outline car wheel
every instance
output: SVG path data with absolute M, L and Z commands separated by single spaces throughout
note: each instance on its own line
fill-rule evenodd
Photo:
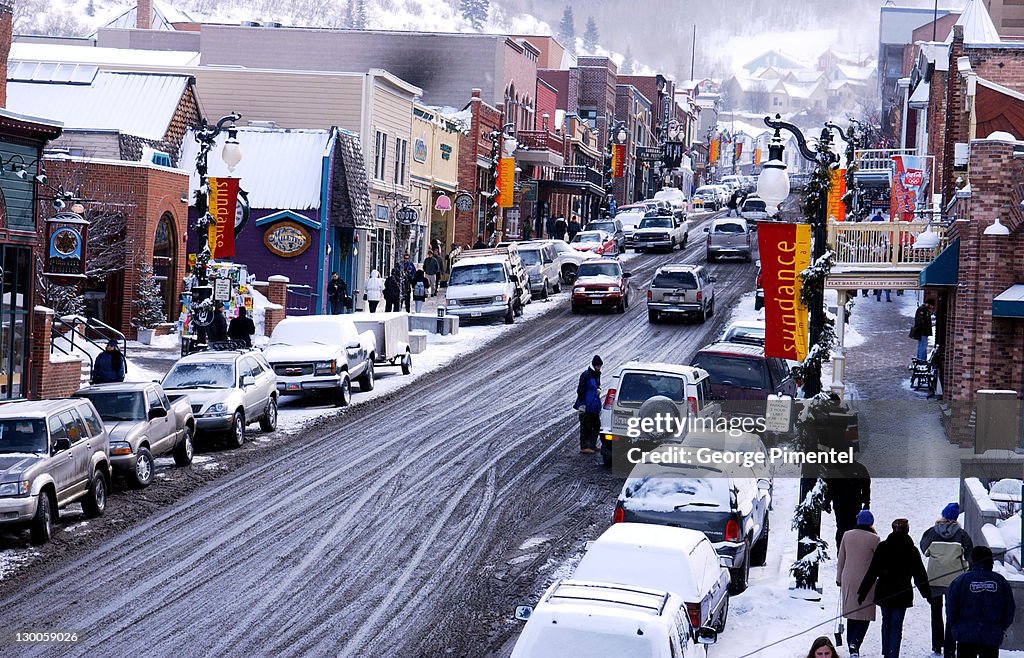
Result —
M 659 313 L 656 311 L 648 309 L 648 319 L 650 324 L 656 324 L 659 320 Z
M 239 410 L 234 413 L 232 420 L 232 425 L 229 431 L 229 438 L 231 446 L 238 449 L 244 445 L 245 437 L 244 431 L 245 429 L 245 421 L 243 412 Z
M 154 462 L 150 451 L 144 447 L 140 447 L 137 452 L 133 476 L 133 485 L 137 488 L 145 488 L 152 482 L 154 471 Z
M 32 544 L 37 545 L 41 545 L 46 543 L 52 538 L 52 526 L 53 520 L 51 500 L 49 494 L 44 491 L 39 494 L 36 513 L 31 521 L 30 530 L 30 539 Z
M 96 470 L 93 478 L 86 495 L 82 500 L 81 504 L 86 517 L 90 518 L 94 518 L 102 515 L 105 509 L 107 500 L 107 478 L 105 472 L 101 470 Z
M 683 243 L 682 241 L 681 249 L 685 249 L 688 245 L 688 233 L 685 233 L 684 236 Z
M 708 316 L 707 309 L 707 305 L 698 313 L 699 323 L 704 324 L 706 321 Z
M 668 248 L 669 253 L 673 252 L 675 250 L 676 246 L 676 242 L 674 238 L 673 238 L 670 245 L 669 250 Z
M 613 465 L 613 450 L 611 441 L 602 438 L 600 452 L 604 467 L 609 468 Z
M 617 313 L 624 314 L 626 311 L 627 307 L 625 299 L 623 298 L 620 302 L 616 310 Z
M 510 302 L 506 312 L 504 316 L 504 322 L 506 325 L 510 325 L 514 323 L 514 319 L 515 315 L 513 305 L 514 304 Z
M 348 406 L 351 402 L 351 381 L 347 372 L 343 373 L 341 382 L 333 394 L 334 398 L 334 405 L 340 407 Z
M 192 463 L 194 452 L 194 429 L 186 425 L 182 439 L 176 447 L 174 451 L 174 457 L 175 465 L 179 467 L 187 466 Z
M 403 375 L 408 375 L 411 373 L 412 359 L 410 352 L 406 352 L 402 359 L 401 370 Z
M 716 298 L 712 297 L 710 304 L 708 315 L 710 317 L 714 315 L 715 307 L 715 299 Z
M 729 609 L 729 596 L 726 594 L 721 610 L 717 619 L 713 625 L 713 628 L 719 633 L 723 633 L 726 627 Z
M 543 282 L 542 288 L 541 295 L 540 299 L 545 301 L 548 300 L 549 294 L 548 287 L 548 283 L 546 279 Z
M 524 310 L 524 305 L 521 302 L 517 303 L 513 303 L 513 307 L 514 315 L 518 317 L 522 317 Z
M 260 429 L 264 432 L 272 432 L 276 430 L 278 419 L 278 404 L 276 396 L 271 396 L 267 404 L 265 412 L 259 421 Z
M 749 541 L 746 541 L 744 547 L 744 563 L 739 567 L 730 570 L 731 581 L 729 587 L 729 593 L 733 595 L 738 595 L 745 591 L 748 583 L 750 563 L 750 548 Z
M 751 557 L 750 561 L 752 566 L 759 567 L 764 567 L 767 561 L 770 525 L 768 516 L 766 514 L 764 525 L 761 536 L 753 546 L 751 552 Z
M 374 365 L 372 361 L 368 361 L 366 368 L 358 380 L 361 392 L 368 392 L 373 390 L 375 381 L 374 380 Z

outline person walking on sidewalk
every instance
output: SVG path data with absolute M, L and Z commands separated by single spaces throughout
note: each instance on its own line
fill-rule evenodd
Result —
M 413 281 L 413 299 L 415 303 L 415 313 L 421 313 L 423 305 L 426 299 L 429 286 L 424 271 L 421 269 L 416 271 Z
M 909 334 L 910 338 L 918 341 L 916 358 L 920 361 L 927 361 L 928 357 L 927 351 L 929 338 L 932 336 L 932 314 L 934 307 L 934 300 L 928 299 L 921 305 L 920 305 L 915 313 L 914 322 Z
M 600 423 L 601 400 L 600 395 L 600 376 L 603 362 L 600 356 L 595 355 L 589 368 L 581 374 L 578 385 L 576 400 L 573 406 L 579 413 L 580 421 L 580 454 L 592 454 L 596 452 Z
M 873 586 L 867 593 L 862 604 L 858 602 L 858 589 L 867 572 L 880 541 L 873 525 L 875 520 L 871 511 L 864 509 L 857 514 L 856 527 L 846 532 L 842 537 L 838 555 L 837 585 L 841 588 L 842 615 L 847 621 L 847 642 L 851 658 L 857 657 L 871 622 L 876 618 Z
M 431 250 L 424 261 L 422 270 L 426 278 L 428 293 L 429 296 L 435 296 L 438 288 L 438 277 L 441 268 L 440 263 L 433 250 Z
M 402 286 L 402 294 L 401 298 L 406 312 L 411 312 L 412 306 L 411 301 L 412 295 L 413 281 L 416 271 L 415 265 L 411 261 L 408 253 L 403 254 L 403 260 L 400 266 L 400 282 Z
M 899 658 L 902 640 L 902 632 L 907 609 L 913 606 L 913 595 L 912 580 L 924 600 L 929 599 L 928 578 L 921 556 L 909 534 L 909 519 L 899 518 L 892 521 L 892 531 L 886 539 L 880 542 L 858 590 L 857 602 L 862 605 L 873 587 L 875 591 L 874 601 L 881 607 L 881 636 L 882 654 L 884 658 Z
M 229 339 L 239 341 L 245 344 L 246 347 L 252 347 L 252 337 L 255 333 L 255 325 L 252 319 L 247 316 L 247 309 L 243 306 L 239 307 L 237 316 L 230 321 L 227 334 Z
M 967 570 L 967 558 L 973 548 L 973 543 L 968 534 L 957 522 L 960 514 L 959 503 L 951 502 L 943 509 L 940 517 L 931 528 L 925 531 L 919 544 L 922 552 L 927 559 L 927 572 L 929 580 L 931 614 L 932 652 L 948 658 L 954 658 L 955 647 L 952 638 L 951 629 L 943 626 L 943 601 L 948 585 L 961 573 Z
M 395 312 L 400 311 L 400 306 L 402 291 L 402 285 L 401 281 L 404 277 L 399 267 L 395 267 L 384 282 L 383 297 L 385 301 L 385 312 Z
M 583 229 L 578 215 L 573 215 L 567 227 L 567 233 L 568 241 L 572 242 L 576 235 Z
M 123 382 L 126 375 L 126 360 L 120 351 L 116 340 L 112 339 L 107 342 L 104 350 L 96 357 L 92 372 L 92 378 L 91 383 L 97 384 Z
M 553 235 L 555 239 L 564 241 L 568 230 L 568 225 L 564 217 L 560 215 L 554 220 Z
M 385 283 L 380 277 L 378 270 L 373 269 L 365 285 L 364 301 L 367 301 L 369 312 L 374 313 L 380 302 L 384 297 L 384 293 Z
M 855 460 L 849 464 L 836 464 L 830 467 L 826 473 L 826 497 L 830 501 L 837 526 L 835 546 L 841 546 L 843 534 L 858 525 L 858 515 L 861 510 L 869 508 L 871 500 L 871 480 L 867 469 L 859 462 Z
M 946 595 L 947 621 L 956 642 L 956 658 L 997 658 L 1006 633 L 1013 622 L 1015 614 L 1015 602 L 1008 583 L 1003 576 L 993 571 L 993 553 L 987 546 L 976 546 L 971 553 L 971 569 L 959 576 L 950 584 Z

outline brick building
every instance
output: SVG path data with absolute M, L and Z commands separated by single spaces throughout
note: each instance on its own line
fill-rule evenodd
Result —
M 652 102 L 630 84 L 616 84 L 616 120 L 625 123 L 625 159 L 623 176 L 614 180 L 613 191 L 617 205 L 623 205 L 651 197 L 656 190 L 656 180 L 652 179 L 652 163 L 638 159 L 637 155 L 638 149 L 654 145 L 656 141 L 651 131 Z M 618 143 L 619 135 L 611 135 L 614 142 Z
M 494 183 L 491 171 L 491 159 L 492 143 L 490 136 L 492 131 L 500 130 L 503 124 L 503 112 L 501 108 L 493 106 L 483 101 L 481 89 L 472 89 L 470 102 L 466 107 L 470 116 L 468 133 L 459 138 L 458 177 L 459 189 L 468 193 L 474 199 L 471 209 L 460 210 L 457 204 L 455 212 L 454 242 L 460 246 L 473 245 L 479 236 L 488 237 L 486 232 L 491 202 L 490 195 Z

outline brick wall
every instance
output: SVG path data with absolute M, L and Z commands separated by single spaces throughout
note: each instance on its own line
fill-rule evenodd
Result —
M 935 170 L 942 177 L 944 170 L 944 146 L 946 133 L 945 128 L 947 94 L 946 89 L 948 75 L 946 71 L 933 70 L 929 88 L 929 100 L 927 116 L 928 129 L 927 142 L 928 154 L 935 156 Z M 939 191 L 943 190 L 941 177 L 936 183 Z
M 6 68 L 11 47 L 12 39 L 13 5 L 9 2 L 4 2 L 0 4 L 0 60 Z M 6 108 L 7 92 L 7 81 L 6 76 L 2 76 L 2 80 L 0 80 L 0 108 Z
M 959 80 L 957 59 L 963 54 L 963 37 L 962 26 L 955 25 L 949 58 L 949 69 L 946 88 L 945 134 L 942 152 L 942 165 L 941 188 L 943 196 L 943 208 L 953 196 L 955 178 L 952 173 L 955 143 L 968 141 L 964 129 L 962 90 Z
M 59 353 L 53 354 L 51 360 L 50 345 L 50 337 L 53 315 L 53 310 L 41 306 L 34 309 L 30 351 L 29 372 L 29 384 L 27 395 L 28 399 L 60 399 L 68 397 L 80 388 L 82 365 L 80 359 L 70 359 Z
M 554 132 L 562 126 L 556 125 L 555 118 L 558 107 L 558 91 L 548 83 L 538 79 L 536 93 L 537 105 L 536 109 L 534 130 L 544 130 L 544 115 L 548 114 L 547 125 L 547 131 Z
M 267 309 L 264 316 L 265 332 L 269 337 L 278 323 L 286 317 L 286 310 L 287 288 L 289 281 L 288 277 L 277 275 L 269 277 L 266 295 L 267 299 L 272 303 L 280 305 L 282 309 Z
M 548 70 L 544 69 L 537 72 L 538 79 L 549 85 L 556 91 L 555 109 L 568 110 L 569 84 L 569 76 L 570 72 L 567 70 Z M 552 122 L 554 118 L 554 112 L 551 110 Z M 538 92 L 538 100 L 540 97 L 540 92 Z M 537 111 L 540 112 L 539 106 Z
M 461 246 L 472 245 L 477 239 L 477 218 L 480 204 L 485 202 L 481 200 L 477 182 L 477 164 L 478 156 L 489 160 L 491 149 L 490 132 L 501 127 L 502 114 L 500 109 L 491 106 L 481 101 L 479 89 L 473 89 L 470 103 L 471 117 L 469 134 L 459 136 L 458 186 L 473 196 L 474 204 L 470 211 L 455 211 L 455 242 Z M 490 210 L 486 207 L 485 213 Z

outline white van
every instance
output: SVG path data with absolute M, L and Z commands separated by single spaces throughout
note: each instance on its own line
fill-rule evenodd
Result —
M 544 594 L 535 609 L 522 606 L 516 609 L 516 617 L 527 622 L 511 654 L 511 658 L 564 658 L 568 656 L 613 656 L 617 658 L 697 658 L 706 654 L 701 645 L 715 643 L 717 635 L 712 629 L 701 629 L 698 640 L 694 641 L 683 600 L 678 595 L 660 590 L 606 583 L 561 580 L 555 582 Z
M 473 251 L 465 252 L 452 266 L 446 291 L 446 313 L 467 319 L 502 318 L 506 324 L 513 324 L 515 316 L 522 313 L 523 305 L 529 301 L 529 280 L 516 251 L 515 266 L 507 251 L 501 255 L 495 250 L 485 250 L 494 254 L 475 256 Z
M 678 216 L 685 217 L 688 201 L 684 192 L 678 188 L 670 187 L 666 187 L 657 192 L 653 198 L 656 200 L 663 200 L 668 202 L 674 213 Z

